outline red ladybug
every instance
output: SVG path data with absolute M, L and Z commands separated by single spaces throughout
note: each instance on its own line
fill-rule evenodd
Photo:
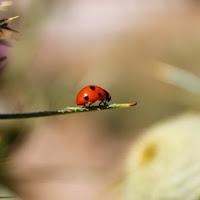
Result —
M 89 85 L 82 89 L 78 94 L 76 100 L 77 105 L 84 105 L 86 108 L 85 104 L 90 103 L 89 106 L 95 102 L 99 100 L 102 101 L 99 103 L 99 107 L 103 102 L 104 105 L 111 100 L 111 97 L 109 93 L 105 90 L 98 86 L 93 85 Z

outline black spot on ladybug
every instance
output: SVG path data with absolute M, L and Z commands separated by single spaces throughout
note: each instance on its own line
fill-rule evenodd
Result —
M 100 93 L 98 93 L 99 97 L 101 97 L 103 95 Z
M 86 101 L 90 99 L 89 98 L 87 94 L 84 94 L 84 97 L 83 97 Z
M 95 90 L 95 87 L 94 86 L 90 86 L 91 89 L 94 90 Z

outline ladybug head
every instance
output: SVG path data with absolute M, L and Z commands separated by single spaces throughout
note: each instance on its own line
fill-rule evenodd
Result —
M 111 97 L 109 93 L 105 90 L 104 90 L 106 93 L 106 100 L 108 103 L 111 99 Z

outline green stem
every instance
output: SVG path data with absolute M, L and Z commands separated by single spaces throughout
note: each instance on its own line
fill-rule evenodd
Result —
M 54 110 L 50 111 L 33 112 L 25 113 L 18 113 L 4 114 L 0 114 L 0 119 L 17 119 L 28 118 L 43 117 L 47 116 L 60 115 L 74 113 L 82 112 L 97 111 L 111 109 L 121 108 L 125 108 L 129 107 L 134 106 L 138 103 L 136 102 L 132 103 L 122 104 L 114 104 L 103 106 L 96 106 L 85 108 L 87 107 L 67 107 L 63 109 Z

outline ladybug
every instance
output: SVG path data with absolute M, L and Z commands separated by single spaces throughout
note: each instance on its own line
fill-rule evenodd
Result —
M 111 99 L 111 97 L 109 93 L 105 90 L 98 86 L 94 85 L 90 85 L 85 87 L 78 93 L 76 100 L 77 105 L 84 105 L 86 108 L 85 104 L 90 103 L 89 106 L 90 108 L 90 105 L 99 100 L 100 101 L 99 106 L 103 103 L 105 105 L 107 105 L 107 101 L 108 103 Z

